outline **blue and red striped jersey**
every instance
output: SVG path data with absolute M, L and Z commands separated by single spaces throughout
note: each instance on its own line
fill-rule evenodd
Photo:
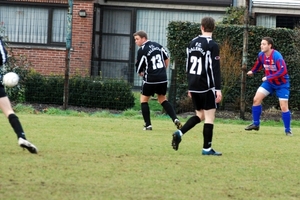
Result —
M 289 81 L 289 77 L 286 64 L 284 60 L 282 55 L 276 50 L 272 50 L 272 51 L 269 57 L 266 56 L 264 52 L 259 52 L 257 60 L 251 70 L 254 74 L 255 73 L 259 71 L 263 68 L 264 68 L 264 72 L 267 79 L 270 83 L 277 85 L 285 84 Z

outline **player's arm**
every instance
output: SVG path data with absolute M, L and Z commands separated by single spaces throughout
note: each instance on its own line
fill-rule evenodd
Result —
M 263 66 L 263 63 L 261 62 L 262 52 L 260 52 L 256 61 L 251 70 L 247 72 L 247 75 L 251 75 L 250 76 L 257 72 L 261 70 Z
M 266 77 L 267 81 L 268 80 L 276 79 L 283 76 L 287 74 L 287 68 L 284 60 L 282 59 L 284 58 L 280 58 L 280 59 L 275 60 L 275 64 L 277 69 L 276 73 L 271 74 L 267 76 Z
M 170 61 L 169 57 L 168 59 L 164 60 L 165 64 L 165 67 L 168 68 Z
M 1 66 L 7 62 L 7 52 L 5 48 L 4 41 L 3 43 L 1 36 L 0 39 L 0 66 Z
M 188 73 L 189 65 L 189 49 L 187 46 L 186 51 L 187 54 L 186 59 L 186 73 Z
M 220 61 L 219 48 L 217 44 L 215 43 L 213 46 L 211 51 L 212 65 L 213 72 L 215 84 L 215 89 L 217 90 L 221 90 L 221 76 Z
M 162 49 L 163 60 L 164 58 L 165 67 L 168 68 L 170 61 L 169 56 L 166 50 L 162 47 L 161 51 Z
M 139 49 L 137 55 L 137 60 L 135 65 L 136 69 L 136 73 L 137 73 L 141 76 L 143 76 L 143 72 L 145 68 L 145 62 L 147 58 L 144 54 L 143 56 L 143 53 L 141 49 Z
M 214 44 L 212 50 L 212 63 L 214 78 L 215 83 L 216 97 L 216 103 L 220 103 L 222 99 L 221 84 L 221 77 L 220 60 L 220 55 L 219 48 L 217 44 Z

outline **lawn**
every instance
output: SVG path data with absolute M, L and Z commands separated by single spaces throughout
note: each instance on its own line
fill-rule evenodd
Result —
M 160 116 L 152 118 L 154 131 L 142 131 L 143 123 L 141 118 L 123 115 L 117 116 L 96 114 L 92 116 L 88 115 L 71 116 L 39 114 L 18 113 L 29 140 L 39 148 L 39 155 L 33 155 L 18 147 L 16 138 L 7 120 L 2 116 L 0 123 L 1 131 L 0 138 L 1 142 L 0 161 L 0 199 L 17 200 L 37 199 L 42 200 L 52 200 L 111 199 L 188 199 L 255 199 L 300 199 L 299 147 L 300 139 L 299 134 L 300 130 L 299 126 L 293 128 L 294 137 L 286 137 L 283 132 L 282 124 L 278 122 L 262 125 L 260 131 L 248 132 L 243 130 L 247 122 L 226 121 L 218 120 L 215 125 L 213 147 L 224 154 L 220 157 L 204 156 L 200 154 L 202 147 L 202 131 L 203 123 L 198 125 L 184 136 L 177 152 L 171 148 L 171 136 L 175 128 L 170 119 Z

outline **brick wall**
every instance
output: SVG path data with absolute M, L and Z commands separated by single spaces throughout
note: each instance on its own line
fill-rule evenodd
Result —
M 75 74 L 90 75 L 91 65 L 92 42 L 93 24 L 93 16 L 94 2 L 89 0 L 85 1 L 79 0 L 81 1 L 75 0 L 73 6 L 72 36 L 72 45 L 73 51 L 71 52 L 70 67 L 70 75 Z M 65 73 L 65 65 L 66 52 L 65 48 L 55 48 L 33 47 L 35 46 L 27 47 L 21 47 L 13 47 L 12 54 L 16 56 L 21 55 L 25 55 L 27 59 L 32 65 L 33 68 L 38 72 L 45 75 L 49 74 L 53 74 L 60 75 Z M 86 10 L 87 14 L 87 17 L 80 17 L 77 12 L 82 9 Z

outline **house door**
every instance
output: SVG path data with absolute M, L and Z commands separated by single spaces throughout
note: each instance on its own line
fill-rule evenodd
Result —
M 122 9 L 122 10 L 113 8 L 96 6 L 95 8 L 93 44 L 92 69 L 92 76 L 100 76 L 103 78 L 114 78 L 127 80 L 132 83 L 133 75 L 132 71 L 133 64 L 132 59 L 133 61 L 131 50 L 134 43 L 132 33 L 133 25 L 132 27 L 133 11 L 129 9 L 130 10 Z

